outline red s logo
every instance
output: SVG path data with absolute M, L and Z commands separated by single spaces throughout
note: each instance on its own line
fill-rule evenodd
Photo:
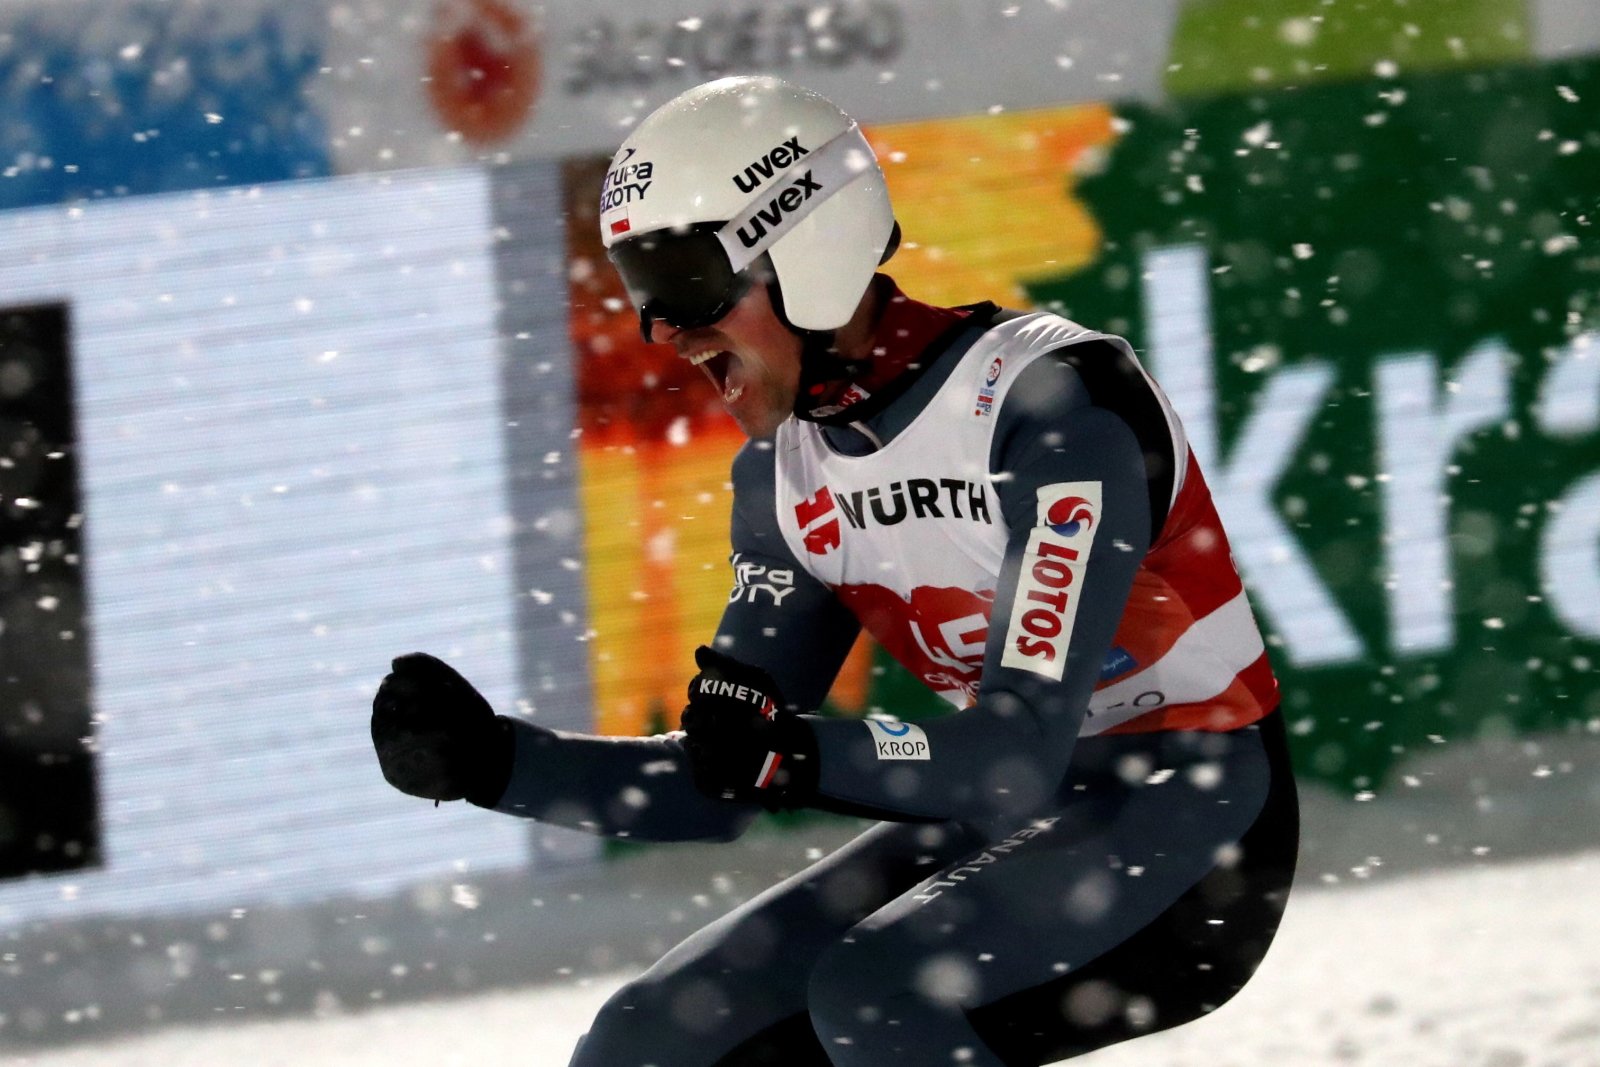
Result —
M 824 555 L 841 544 L 841 527 L 836 512 L 836 505 L 828 488 L 824 485 L 814 496 L 797 504 L 794 509 L 797 522 L 803 532 L 804 544 L 807 552 L 813 555 Z

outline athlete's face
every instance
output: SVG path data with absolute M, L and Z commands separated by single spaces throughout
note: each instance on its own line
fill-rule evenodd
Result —
M 651 324 L 651 342 L 673 344 L 679 356 L 697 364 L 718 390 L 725 407 L 748 437 L 770 437 L 793 410 L 800 382 L 801 340 L 779 321 L 764 285 L 754 285 L 724 318 L 710 326 L 682 330 L 658 321 Z

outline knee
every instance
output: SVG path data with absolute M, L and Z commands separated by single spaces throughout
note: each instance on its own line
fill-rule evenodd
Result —
M 570 1067 L 687 1067 L 710 1062 L 701 1053 L 716 1042 L 732 1014 L 729 996 L 716 981 L 696 977 L 676 982 L 657 982 L 646 975 L 623 986 L 603 1004 L 575 1053 Z M 689 1050 L 699 1050 L 695 1056 L 689 1055 Z
M 642 1049 L 649 1041 L 648 1032 L 653 1029 L 648 1020 L 649 1009 L 641 1010 L 648 1000 L 638 982 L 630 982 L 615 992 L 602 1006 L 592 1022 L 589 1031 L 579 1040 L 569 1067 L 600 1067 L 605 1064 L 620 1067 L 636 1067 L 650 1061 L 630 1058 L 630 1049 Z
M 966 1011 L 982 999 L 982 981 L 978 967 L 955 952 L 920 952 L 859 941 L 843 941 L 826 951 L 814 969 L 808 991 L 808 1006 L 814 1031 L 835 1063 L 852 1067 L 896 1063 L 961 1062 L 981 1045 L 966 1018 Z
M 701 1067 L 714 1062 L 748 1036 L 751 1020 L 775 1018 L 778 1008 L 744 973 L 711 968 L 663 968 L 657 967 L 617 990 L 600 1009 L 572 1061 L 571 1067 Z

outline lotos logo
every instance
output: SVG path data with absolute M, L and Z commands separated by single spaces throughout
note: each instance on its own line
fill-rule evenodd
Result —
M 760 159 L 745 167 L 742 173 L 733 177 L 733 181 L 740 191 L 750 193 L 759 187 L 762 183 L 809 153 L 808 149 L 801 145 L 797 135 L 765 153 Z
M 803 203 L 811 198 L 813 194 L 823 192 L 823 186 L 811 176 L 813 172 L 809 170 L 794 179 L 787 187 L 773 197 L 748 222 L 737 229 L 737 235 L 744 248 L 756 248 L 768 234 L 768 229 L 777 230 L 787 217 L 800 209 Z
M 823 486 L 814 496 L 795 505 L 794 510 L 797 522 L 803 533 L 804 546 L 809 554 L 824 555 L 841 544 L 841 528 L 833 496 L 827 487 Z
M 1056 681 L 1061 680 L 1072 637 L 1082 583 L 1094 537 L 1103 484 L 1096 482 L 1058 483 L 1037 488 L 1038 525 L 1031 531 L 1012 607 L 1000 666 L 1025 670 Z
M 986 386 L 991 388 L 995 386 L 1000 376 L 1003 362 L 1000 357 L 996 357 L 991 363 L 986 374 L 985 382 Z
M 1088 500 L 1081 497 L 1073 496 L 1059 499 L 1045 509 L 1045 524 L 1060 536 L 1069 538 L 1078 536 L 1081 531 L 1092 526 L 1094 519 L 1093 509 Z

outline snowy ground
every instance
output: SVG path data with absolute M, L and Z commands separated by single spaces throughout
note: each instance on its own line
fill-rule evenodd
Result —
M 1278 940 L 1254 982 L 1232 1002 L 1211 1018 L 1077 1061 L 1095 1067 L 1293 1067 L 1362 1064 L 1416 1067 L 1600 1067 L 1600 850 L 1558 858 L 1413 875 L 1382 883 L 1302 887 L 1295 895 Z M 493 1064 L 561 1067 L 598 1005 L 624 976 L 610 979 L 381 1009 L 359 1014 L 238 1026 L 174 1030 L 120 1042 L 0 1057 L 0 1067 L 279 1067 L 476 1067 Z

